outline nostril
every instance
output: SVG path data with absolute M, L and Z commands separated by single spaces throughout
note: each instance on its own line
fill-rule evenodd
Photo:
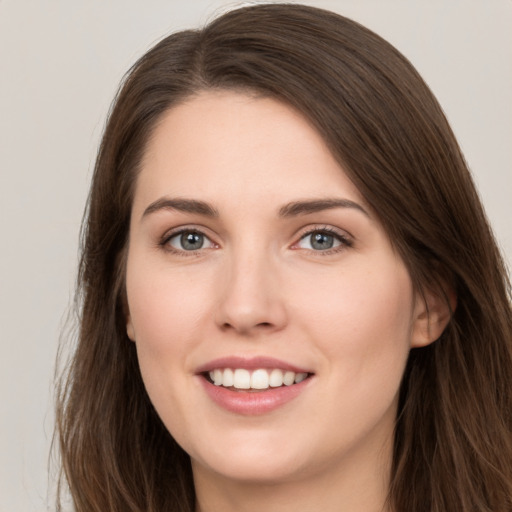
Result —
M 246 329 L 242 326 L 242 327 L 237 329 L 233 324 L 229 322 L 226 322 L 221 325 L 222 330 L 228 330 L 232 329 L 239 330 L 251 330 L 254 328 L 259 329 L 257 328 L 269 329 L 273 327 L 273 324 L 270 322 L 261 322 L 254 325 L 254 327 L 250 327 Z

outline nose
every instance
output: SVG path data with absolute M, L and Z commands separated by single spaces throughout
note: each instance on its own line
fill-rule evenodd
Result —
M 284 328 L 287 322 L 287 313 L 279 274 L 278 265 L 268 254 L 261 252 L 260 254 L 240 255 L 231 257 L 225 266 L 229 267 L 223 273 L 216 316 L 216 323 L 222 331 L 230 331 L 247 336 L 255 336 L 259 334 L 276 332 Z

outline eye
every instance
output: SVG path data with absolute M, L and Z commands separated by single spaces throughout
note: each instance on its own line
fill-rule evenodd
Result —
M 200 232 L 195 230 L 183 230 L 170 236 L 164 241 L 164 245 L 166 245 L 177 251 L 183 251 L 188 252 L 215 247 L 213 243 L 207 236 Z
M 332 249 L 340 248 L 343 246 L 351 246 L 351 242 L 344 236 L 326 229 L 311 231 L 302 236 L 296 245 L 298 248 L 316 251 L 328 251 Z

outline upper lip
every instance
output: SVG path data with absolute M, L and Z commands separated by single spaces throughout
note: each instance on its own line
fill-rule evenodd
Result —
M 264 368 L 272 369 L 276 368 L 297 373 L 313 373 L 309 370 L 272 357 L 264 356 L 249 357 L 231 356 L 214 359 L 198 367 L 196 371 L 198 374 L 208 372 L 217 369 L 225 368 L 254 370 Z

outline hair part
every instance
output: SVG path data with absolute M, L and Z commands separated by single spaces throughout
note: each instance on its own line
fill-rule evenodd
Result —
M 434 344 L 411 351 L 400 393 L 389 504 L 392 511 L 459 512 L 512 510 L 512 327 L 509 284 L 503 263 L 463 157 L 440 106 L 411 64 L 391 45 L 361 25 L 331 12 L 300 5 L 266 4 L 230 11 L 198 31 L 184 31 L 165 37 L 130 69 L 113 104 L 98 154 L 84 223 L 77 291 L 80 313 L 80 327 L 75 355 L 58 388 L 57 427 L 64 473 L 77 511 L 194 511 L 194 492 L 189 458 L 166 430 L 146 394 L 138 366 L 135 347 L 126 334 L 124 272 L 134 188 L 147 143 L 166 110 L 203 91 L 218 89 L 244 91 L 272 97 L 299 110 L 318 130 L 341 165 L 381 221 L 394 246 L 406 264 L 416 289 L 448 295 L 453 289 L 458 303 L 446 331 Z

